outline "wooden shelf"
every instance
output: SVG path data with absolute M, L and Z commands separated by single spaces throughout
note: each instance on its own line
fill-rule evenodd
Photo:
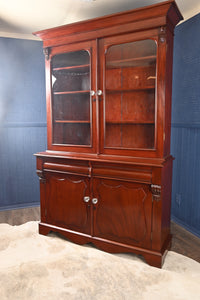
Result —
M 58 123 L 64 123 L 68 124 L 66 123 L 71 124 L 80 124 L 78 123 L 85 124 L 90 124 L 90 121 L 86 120 L 56 120 L 53 122 Z
M 139 121 L 129 120 L 125 121 L 127 120 L 123 120 L 121 121 L 106 121 L 106 124 L 121 125 L 127 125 L 125 124 L 130 125 L 128 124 L 133 125 L 146 125 L 155 124 L 155 122 L 153 121 Z
M 144 90 L 154 90 L 155 88 L 155 86 L 145 86 L 141 87 L 137 87 L 130 89 L 106 89 L 106 92 L 109 93 L 115 93 L 130 92 Z
M 85 64 L 83 65 L 71 66 L 63 67 L 59 67 L 53 68 L 53 71 L 67 70 L 71 71 L 72 70 L 76 70 L 78 69 L 83 70 L 81 69 L 87 70 L 90 66 L 89 64 Z
M 71 94 L 79 94 L 90 93 L 90 90 L 81 90 L 77 91 L 69 91 L 57 92 L 53 92 L 54 95 L 58 95 Z
M 125 59 L 115 60 L 107 62 L 107 67 L 113 68 L 126 67 L 133 67 L 138 66 L 145 65 L 150 62 L 156 60 L 156 56 L 154 55 L 151 56 L 141 57 Z

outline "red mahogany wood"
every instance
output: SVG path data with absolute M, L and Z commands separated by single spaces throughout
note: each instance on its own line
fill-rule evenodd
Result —
M 94 236 L 107 239 L 108 240 L 119 242 L 129 245 L 150 248 L 151 246 L 151 227 L 152 199 L 149 187 L 148 185 L 104 179 L 94 179 L 93 184 L 93 189 L 94 197 L 98 198 L 98 203 L 94 205 Z
M 90 234 L 90 219 L 91 215 L 90 210 L 90 204 L 84 201 L 84 197 L 90 196 L 89 182 L 89 178 L 79 176 L 55 174 L 50 173 L 45 175 L 46 179 L 46 197 L 48 200 L 48 204 L 46 207 L 46 222 L 50 224 L 56 225 L 62 227 L 72 230 L 85 233 Z M 56 200 L 56 207 L 59 208 L 55 208 L 55 198 Z
M 38 231 L 46 236 L 50 231 L 58 232 L 77 244 L 93 243 L 100 249 L 113 253 L 122 252 L 129 252 L 142 255 L 151 266 L 161 267 L 171 244 L 170 224 L 172 159 L 170 152 L 171 110 L 171 87 L 174 27 L 182 18 L 175 2 L 171 0 L 151 6 L 41 31 L 36 33 L 43 41 L 46 64 L 47 126 L 48 150 L 37 154 L 37 173 L 40 179 L 41 220 Z M 89 62 L 82 60 L 76 53 L 89 56 Z M 148 48 L 140 46 L 143 42 L 149 44 Z M 70 52 L 71 62 L 65 60 Z M 56 55 L 59 59 L 55 60 Z

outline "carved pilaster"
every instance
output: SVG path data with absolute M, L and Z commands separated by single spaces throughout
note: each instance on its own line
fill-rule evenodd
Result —
M 45 59 L 48 60 L 49 60 L 49 57 L 51 48 L 49 47 L 45 47 L 47 48 L 43 48 L 43 52 L 45 56 Z
M 161 197 L 161 186 L 157 185 L 153 185 L 152 183 L 151 188 L 151 190 L 153 198 L 153 201 L 157 201 L 156 202 L 160 201 Z
M 36 172 L 38 176 L 41 183 L 45 184 L 46 183 L 46 179 L 42 171 L 41 170 L 37 170 Z

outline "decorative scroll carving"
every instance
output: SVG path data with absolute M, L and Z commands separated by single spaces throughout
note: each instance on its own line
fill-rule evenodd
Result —
M 37 170 L 36 172 L 38 176 L 41 183 L 45 184 L 46 183 L 46 179 L 42 171 L 41 170 Z
M 151 190 L 153 198 L 153 200 L 157 201 L 156 202 L 160 201 L 161 191 L 161 186 L 157 185 L 153 185 L 152 183 L 151 188 Z
M 47 60 L 49 60 L 49 57 L 51 48 L 49 47 L 47 47 L 43 49 L 43 52 L 45 56 L 46 61 Z

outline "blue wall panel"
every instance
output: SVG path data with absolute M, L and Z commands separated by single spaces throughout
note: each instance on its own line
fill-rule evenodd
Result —
M 44 58 L 42 51 L 42 42 L 34 41 L 5 38 L 0 38 L 0 62 L 1 66 L 0 73 L 0 138 L 0 172 L 1 176 L 0 185 L 0 210 L 38 205 L 39 203 L 39 182 L 36 173 L 36 160 L 33 154 L 46 149 L 46 116 Z
M 1 138 L 3 142 L 0 148 L 1 155 L 0 164 L 1 175 L 0 186 L 1 209 L 23 207 L 35 205 L 39 205 L 39 185 L 38 178 L 36 174 L 36 168 L 35 157 L 32 155 L 37 152 L 39 148 L 43 148 L 46 140 L 46 126 L 40 127 L 32 127 L 30 125 L 25 127 L 12 127 L 4 128 L 3 132 L 1 132 Z
M 172 154 L 175 158 L 173 169 L 172 207 L 172 219 L 179 223 L 200 237 L 200 56 L 199 52 L 200 46 L 200 13 L 194 17 L 178 26 L 175 31 L 174 52 L 173 82 L 172 103 L 172 125 L 171 148 Z
M 173 89 L 172 96 L 173 94 L 172 121 L 174 123 L 191 124 L 200 124 L 200 104 L 199 100 L 200 94 L 200 56 L 199 52 L 200 46 L 200 37 L 199 33 L 200 29 L 200 13 L 194 17 L 183 23 L 177 26 L 175 30 L 174 49 L 173 74 Z
M 42 42 L 7 38 L 0 38 L 0 83 L 0 106 L 1 110 L 0 117 L 0 124 L 16 122 L 45 122 L 46 118 L 45 93 L 45 85 L 44 56 L 42 52 Z
M 173 168 L 173 177 L 172 200 L 172 218 L 179 223 L 183 225 L 188 229 L 194 233 L 200 236 L 200 150 L 200 128 L 192 128 L 172 127 L 172 154 L 176 157 L 174 161 Z

